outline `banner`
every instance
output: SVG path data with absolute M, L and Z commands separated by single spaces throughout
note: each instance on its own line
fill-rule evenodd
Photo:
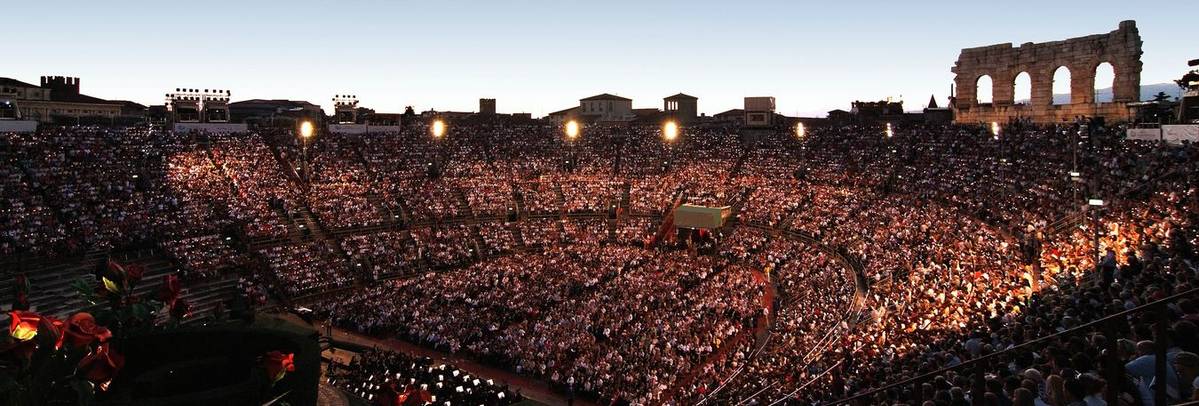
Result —
M 1193 143 L 1199 141 L 1199 125 L 1192 124 L 1188 125 L 1163 125 L 1162 139 L 1171 144 L 1181 144 L 1185 141 Z
M 1131 128 L 1126 131 L 1126 138 L 1131 140 L 1154 141 L 1160 140 L 1162 135 L 1160 129 L 1154 128 Z
M 402 130 L 402 126 L 386 126 L 378 125 L 356 124 L 329 124 L 328 129 L 331 133 L 352 134 L 385 133 L 397 133 Z
M 38 121 L 22 120 L 0 120 L 0 132 L 25 133 L 35 132 L 38 126 Z
M 186 133 L 195 131 L 224 134 L 231 133 L 243 133 L 248 131 L 247 125 L 242 123 L 175 123 L 173 128 L 176 133 Z

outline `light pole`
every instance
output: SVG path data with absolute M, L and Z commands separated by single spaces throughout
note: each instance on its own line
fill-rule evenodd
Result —
M 299 133 L 301 139 L 303 159 L 302 163 L 303 165 L 304 179 L 306 183 L 310 181 L 308 150 L 309 139 L 313 136 L 315 130 L 311 121 L 303 121 L 300 126 Z
M 578 122 L 574 120 L 569 120 L 565 125 L 565 134 L 568 146 L 568 152 L 567 169 L 573 171 L 574 166 L 576 163 L 576 158 L 574 148 L 574 143 L 580 133 L 580 126 Z
M 670 165 L 672 165 L 674 156 L 673 145 L 679 134 L 679 129 L 678 124 L 674 121 L 668 121 L 663 124 L 662 134 L 668 149 L 668 153 L 670 161 Z
M 447 131 L 445 122 L 440 119 L 435 119 L 431 125 L 430 130 L 435 142 L 438 144 L 438 150 L 435 162 L 436 162 L 434 172 L 438 177 L 442 170 L 445 152 L 444 142 L 442 140 Z
M 432 123 L 431 130 L 432 134 L 435 139 L 439 140 L 445 135 L 446 131 L 446 125 L 442 120 L 438 119 Z
M 804 142 L 806 138 L 806 129 L 803 122 L 797 122 L 795 130 L 795 135 L 799 143 L 800 152 L 799 153 L 799 162 L 801 166 L 800 170 L 806 177 L 806 146 Z
M 663 135 L 664 139 L 668 142 L 673 142 L 677 137 L 679 133 L 679 128 L 676 122 L 672 121 L 667 121 L 663 127 Z

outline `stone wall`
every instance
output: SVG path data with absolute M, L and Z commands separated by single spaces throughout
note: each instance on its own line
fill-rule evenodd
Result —
M 1050 123 L 1068 121 L 1080 116 L 1103 117 L 1110 122 L 1126 121 L 1132 116 L 1128 104 L 1139 100 L 1142 44 L 1135 21 L 1121 21 L 1117 30 L 1108 33 L 1043 43 L 1026 43 L 1014 48 L 1010 43 L 963 49 L 954 67 L 956 95 L 952 102 L 956 123 L 1005 122 L 1014 118 L 1026 118 L 1038 123 Z M 1105 62 L 1111 64 L 1115 73 L 1112 102 L 1096 103 L 1094 95 L 1096 67 Z M 1069 104 L 1052 105 L 1054 71 L 1065 66 L 1071 74 L 1071 99 Z M 1031 97 L 1027 104 L 1015 104 L 1014 80 L 1021 72 L 1027 72 L 1031 80 Z M 983 75 L 991 76 L 993 87 L 991 103 L 977 103 L 976 84 Z

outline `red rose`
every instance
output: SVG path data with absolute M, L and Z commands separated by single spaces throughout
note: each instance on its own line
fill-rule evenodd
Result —
M 43 317 L 40 322 L 38 328 L 38 333 L 40 341 L 43 345 L 52 346 L 56 350 L 62 347 L 64 336 L 64 322 L 50 317 Z
M 140 265 L 132 264 L 125 267 L 126 277 L 130 284 L 135 284 L 139 282 L 142 278 L 145 272 L 145 268 Z
M 181 288 L 177 275 L 165 275 L 163 283 L 159 293 L 159 299 L 169 307 L 173 307 L 174 303 L 179 297 Z
M 28 311 L 16 310 L 10 313 L 9 335 L 14 339 L 10 344 L 0 349 L 0 353 L 5 352 L 13 352 L 20 358 L 28 359 L 38 349 L 39 345 L 56 349 L 62 346 L 62 338 L 63 322 Z
M 114 294 L 119 293 L 126 287 L 127 276 L 125 268 L 111 259 L 107 261 L 107 266 L 100 275 L 100 286 L 103 290 Z
M 37 348 L 37 341 L 33 339 L 37 334 L 38 327 L 41 317 L 35 313 L 17 310 L 10 312 L 10 319 L 9 334 L 14 340 L 6 346 L 0 348 L 0 353 L 6 353 L 11 352 L 21 359 L 29 359 Z
M 37 335 L 38 331 L 38 327 L 42 318 L 39 314 L 27 311 L 19 310 L 10 311 L 10 321 L 9 332 L 10 336 L 19 341 L 26 341 L 31 339 Z
M 98 341 L 102 343 L 108 340 L 112 335 L 108 329 L 95 323 L 93 316 L 85 312 L 80 312 L 71 316 L 67 322 L 67 327 L 64 333 L 65 341 L 73 348 L 82 348 Z
M 102 392 L 107 389 L 110 382 L 119 372 L 123 367 L 125 361 L 124 356 L 111 350 L 108 343 L 103 343 L 82 359 L 78 365 L 78 371 L 84 378 L 98 386 Z
M 266 370 L 268 378 L 272 380 L 272 383 L 276 382 L 283 378 L 286 373 L 294 371 L 294 354 L 288 353 L 283 353 L 279 351 L 271 351 L 264 355 L 262 361 L 263 366 Z

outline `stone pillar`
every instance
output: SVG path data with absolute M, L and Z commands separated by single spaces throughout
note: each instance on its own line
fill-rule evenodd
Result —
M 1010 70 L 999 71 L 992 75 L 993 89 L 993 104 L 996 106 L 1009 106 L 1014 104 L 1014 80 L 1017 73 Z
M 1071 73 L 1071 104 L 1092 104 L 1096 101 L 1094 96 L 1095 88 L 1095 65 L 1088 61 L 1080 64 L 1076 64 L 1068 66 Z
M 1112 63 L 1115 76 L 1113 86 L 1113 102 L 1131 102 L 1140 101 L 1139 88 L 1141 67 L 1142 63 L 1138 60 L 1134 60 L 1120 64 Z
M 956 93 L 956 107 L 961 108 L 969 108 L 977 105 L 977 100 L 976 85 L 978 76 L 972 71 L 960 73 L 955 77 Z
M 1115 78 L 1113 86 L 1113 102 L 1132 102 L 1139 101 L 1140 76 L 1142 65 L 1140 58 L 1143 53 L 1142 48 L 1143 42 L 1140 37 L 1135 21 L 1128 20 L 1120 23 L 1118 29 L 1109 36 L 1108 46 L 1114 56 L 1110 62 L 1115 72 Z
M 1052 104 L 1052 99 L 1053 91 L 1052 87 L 1053 83 L 1053 75 L 1055 66 L 1047 66 L 1043 64 L 1032 67 L 1029 71 L 1031 82 L 1031 97 L 1030 104 L 1038 109 L 1042 109 L 1046 108 Z

